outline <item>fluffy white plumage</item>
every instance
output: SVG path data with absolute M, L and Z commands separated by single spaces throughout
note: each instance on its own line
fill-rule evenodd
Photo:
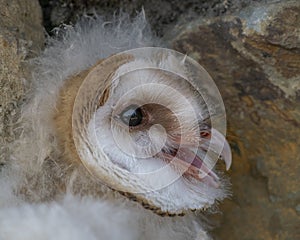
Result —
M 6 166 L 2 167 L 0 174 L 0 239 L 121 239 L 210 239 L 203 228 L 200 218 L 192 212 L 183 217 L 161 217 L 109 189 L 90 176 L 83 166 L 68 164 L 61 161 L 64 153 L 60 150 L 59 142 L 55 134 L 57 130 L 52 117 L 56 114 L 57 100 L 66 79 L 94 65 L 99 59 L 103 59 L 115 53 L 134 48 L 157 45 L 158 41 L 151 35 L 143 12 L 132 21 L 124 13 L 107 22 L 100 17 L 86 17 L 74 27 L 66 26 L 62 35 L 59 29 L 59 39 L 48 39 L 48 45 L 43 54 L 32 62 L 34 67 L 33 78 L 33 86 L 28 96 L 29 101 L 22 109 L 22 118 L 17 128 L 22 130 L 19 138 L 10 145 L 11 155 Z M 223 199 L 227 194 L 226 183 L 222 189 L 207 197 L 207 203 L 212 204 L 218 199 Z M 103 146 L 111 143 L 104 138 Z M 166 194 L 175 199 L 180 196 Z M 111 151 L 111 156 L 114 152 L 118 157 L 117 152 Z
M 34 239 L 61 240 L 66 240 L 70 239 L 74 240 L 85 239 L 91 240 L 98 239 L 108 239 L 115 240 L 122 239 L 126 240 L 141 239 L 155 239 L 159 240 L 172 239 L 209 239 L 206 234 L 201 228 L 199 223 L 191 217 L 185 219 L 180 217 L 176 218 L 162 218 L 152 213 L 137 206 L 134 207 L 126 202 L 120 200 L 112 202 L 104 200 L 101 201 L 89 198 L 80 199 L 71 195 L 66 195 L 62 200 L 48 203 L 38 204 L 30 204 L 24 203 L 17 207 L 2 208 L 0 212 L 0 239 L 7 240 L 30 240 Z M 189 226 L 183 228 L 188 222 Z

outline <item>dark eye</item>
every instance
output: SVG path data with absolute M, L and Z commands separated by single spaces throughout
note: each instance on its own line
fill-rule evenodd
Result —
M 141 108 L 135 105 L 131 105 L 125 109 L 120 115 L 120 119 L 128 126 L 133 127 L 140 125 L 142 123 L 144 116 L 143 117 L 143 112 Z

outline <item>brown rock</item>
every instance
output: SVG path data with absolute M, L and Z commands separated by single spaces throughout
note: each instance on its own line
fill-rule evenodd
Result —
M 41 9 L 37 0 L 26 0 L 22 1 L 10 0 L 0 0 L 0 83 L 0 165 L 3 161 L 6 150 L 1 148 L 6 143 L 11 141 L 16 138 L 15 134 L 12 130 L 12 126 L 18 119 L 19 111 L 18 107 L 21 103 L 23 99 L 25 90 L 25 86 L 30 84 L 24 80 L 27 73 L 24 61 L 27 58 L 36 55 L 43 46 L 44 38 L 42 23 Z
M 178 32 L 172 30 L 172 47 L 182 52 L 188 53 L 206 68 L 216 82 L 222 95 L 226 107 L 229 126 L 228 135 L 233 151 L 233 164 L 230 173 L 232 181 L 233 197 L 221 205 L 220 226 L 214 231 L 217 239 L 300 239 L 300 217 L 298 211 L 300 199 L 300 142 L 299 138 L 300 134 L 300 1 L 285 1 L 264 5 L 260 4 L 249 7 L 235 14 L 222 17 L 201 19 L 185 25 L 177 25 Z

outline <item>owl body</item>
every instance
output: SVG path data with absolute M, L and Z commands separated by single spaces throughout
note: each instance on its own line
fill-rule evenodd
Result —
M 12 153 L 7 165 L 1 170 L 0 217 L 0 239 L 120 239 L 210 239 L 206 232 L 203 217 L 188 210 L 196 208 L 204 209 L 227 196 L 226 180 L 220 183 L 222 188 L 207 186 L 205 181 L 198 187 L 192 171 L 186 178 L 176 179 L 175 183 L 157 191 L 134 192 L 131 183 L 139 190 L 154 186 L 157 182 L 157 178 L 139 180 L 139 176 L 147 170 L 155 171 L 157 167 L 166 167 L 165 175 L 158 181 L 163 181 L 174 175 L 173 168 L 159 158 L 161 153 L 142 161 L 140 157 L 125 156 L 114 145 L 116 140 L 109 131 L 112 121 L 116 121 L 114 127 L 119 135 L 117 142 L 127 150 L 131 148 L 122 129 L 127 111 L 132 111 L 124 104 L 135 99 L 133 103 L 143 105 L 143 111 L 148 111 L 149 115 L 158 117 L 149 117 L 156 127 L 146 137 L 143 130 L 130 127 L 128 131 L 138 143 L 147 143 L 148 139 L 159 142 L 168 130 L 176 135 L 175 123 L 168 125 L 173 116 L 170 109 L 174 108 L 183 123 L 189 122 L 186 132 L 190 132 L 194 126 L 189 118 L 184 118 L 189 109 L 182 101 L 172 97 L 172 91 L 180 93 L 198 110 L 195 122 L 204 121 L 207 115 L 202 98 L 193 98 L 192 85 L 183 81 L 180 85 L 174 80 L 172 70 L 179 72 L 180 78 L 185 77 L 186 71 L 180 61 L 176 61 L 174 57 L 140 60 L 135 60 L 131 52 L 123 54 L 118 53 L 135 48 L 156 46 L 160 43 L 150 32 L 143 12 L 133 20 L 123 13 L 108 23 L 98 16 L 93 18 L 87 17 L 73 27 L 67 27 L 57 38 L 49 39 L 48 46 L 41 56 L 31 62 L 33 68 L 33 87 L 29 94 L 29 102 L 22 108 L 21 137 L 9 146 Z M 89 121 L 94 122 L 95 134 L 100 150 L 100 157 L 97 163 L 104 166 L 98 169 L 81 155 L 90 152 L 90 146 L 81 146 L 77 134 L 86 134 L 92 125 L 86 124 L 85 132 L 76 132 L 77 121 L 85 123 L 86 119 L 82 113 L 74 120 L 74 111 L 81 102 L 80 95 L 86 83 L 98 76 L 107 74 L 101 93 L 101 97 L 97 98 L 95 113 L 89 115 Z M 162 92 L 160 85 L 161 81 L 170 88 Z M 160 68 L 169 69 L 168 74 L 151 68 Z M 215 175 L 209 172 L 211 181 L 217 181 Z M 167 126 L 162 132 L 160 126 Z M 116 166 L 116 172 L 112 170 Z M 186 187 L 187 191 L 182 195 Z

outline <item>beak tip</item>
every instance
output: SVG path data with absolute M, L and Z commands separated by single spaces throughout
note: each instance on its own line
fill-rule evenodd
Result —
M 230 153 L 230 156 L 224 159 L 226 168 L 226 172 L 227 171 L 230 169 L 232 162 L 232 158 Z
M 230 168 L 232 163 L 232 155 L 230 146 L 224 135 L 217 130 L 213 128 L 212 129 L 212 136 L 213 143 L 217 146 L 222 147 L 222 150 L 219 156 L 224 160 L 226 166 L 226 170 L 227 172 Z

